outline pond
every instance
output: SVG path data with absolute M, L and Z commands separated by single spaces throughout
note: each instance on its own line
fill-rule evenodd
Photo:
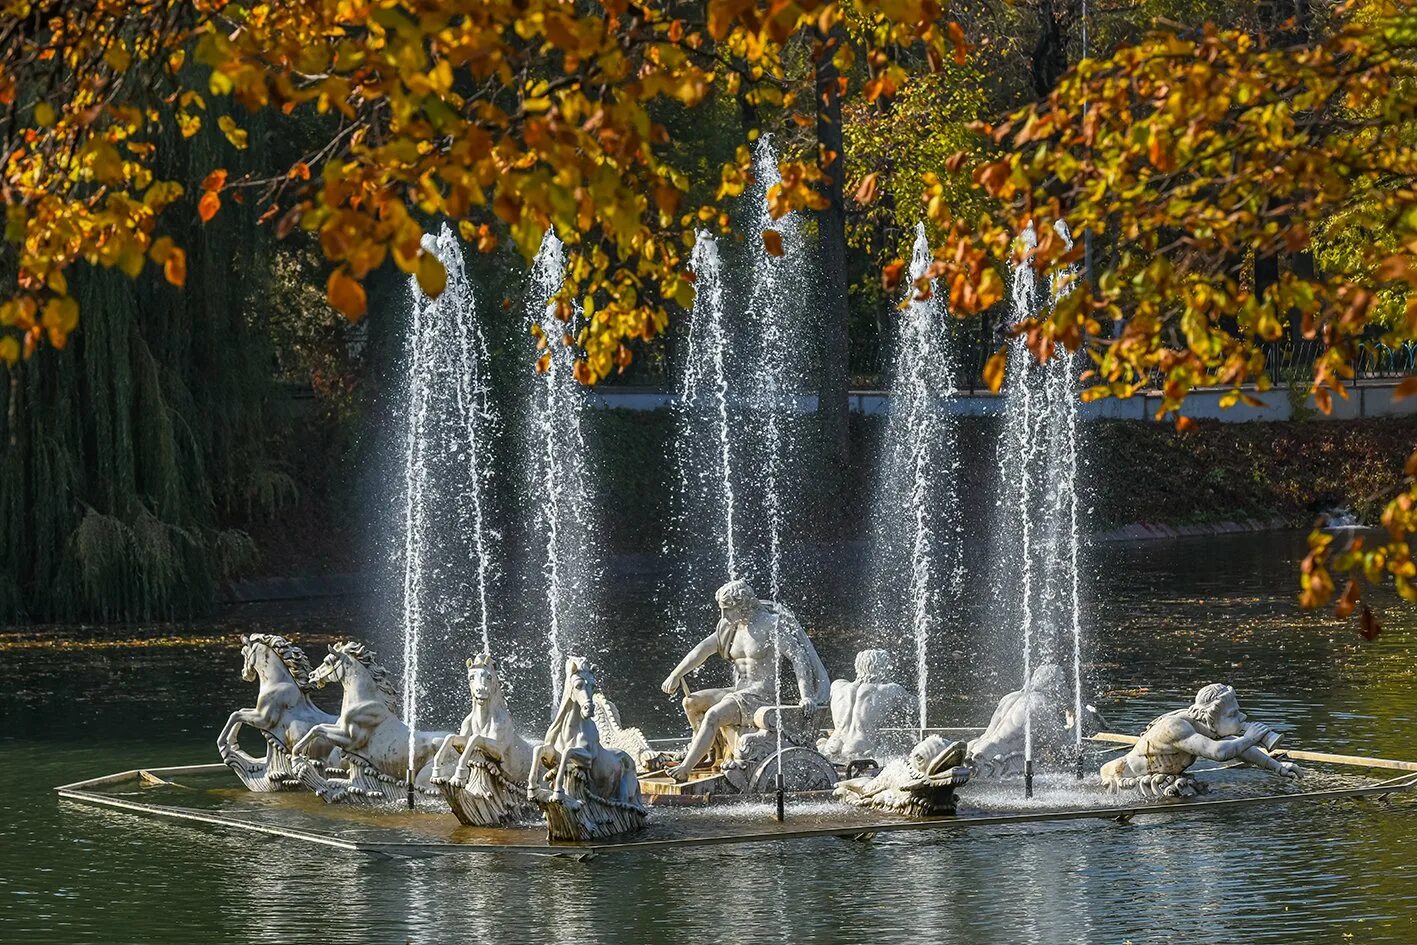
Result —
M 317 642 L 361 619 L 354 606 L 313 604 L 296 609 L 234 611 L 204 625 L 4 632 L 0 643 L 0 942 L 204 943 L 335 940 L 343 943 L 480 942 L 812 941 L 1090 942 L 1409 942 L 1417 919 L 1417 807 L 1412 800 L 1360 800 L 1142 820 L 977 828 L 966 833 L 879 836 L 869 844 L 823 839 L 603 857 L 585 863 L 491 855 L 384 861 L 270 838 L 229 834 L 58 801 L 52 786 L 127 768 L 215 761 L 214 736 L 232 707 L 249 704 L 254 690 L 239 680 L 238 632 L 276 627 Z M 1417 612 L 1384 599 L 1382 636 L 1365 644 L 1350 626 L 1297 609 L 1294 576 L 1303 536 L 1271 534 L 1102 548 L 1093 557 L 1095 595 L 1088 608 L 1088 670 L 1113 729 L 1132 733 L 1212 680 L 1234 684 L 1250 717 L 1279 724 L 1293 748 L 1412 758 Z M 615 680 L 625 714 L 653 734 L 679 734 L 673 710 L 655 686 L 679 654 L 654 640 L 644 614 L 625 621 L 626 651 Z M 981 724 L 1000 683 L 964 684 L 973 649 L 941 661 L 931 713 L 940 723 Z M 822 656 L 833 670 L 849 665 L 850 641 L 826 634 Z

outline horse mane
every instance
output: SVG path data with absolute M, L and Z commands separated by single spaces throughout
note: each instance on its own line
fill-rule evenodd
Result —
M 255 633 L 247 636 L 247 643 L 260 643 L 271 649 L 280 659 L 294 680 L 299 689 L 309 690 L 309 676 L 311 672 L 311 665 L 308 658 L 302 649 L 281 635 L 269 633 Z
M 368 670 L 378 690 L 384 697 L 389 708 L 396 712 L 401 708 L 399 691 L 393 682 L 388 671 L 374 660 L 374 654 L 360 641 L 350 641 L 335 647 L 341 652 L 357 660 Z

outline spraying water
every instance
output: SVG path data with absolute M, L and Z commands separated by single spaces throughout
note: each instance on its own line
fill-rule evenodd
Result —
M 594 546 L 591 497 L 582 422 L 587 405 L 587 392 L 574 376 L 574 352 L 563 336 L 573 333 L 578 310 L 568 314 L 552 300 L 562 286 L 566 264 L 564 244 L 548 230 L 535 259 L 527 299 L 527 321 L 539 330 L 539 344 L 544 350 L 538 363 L 538 375 L 530 384 L 528 430 L 531 478 L 539 492 L 535 515 L 536 537 L 540 548 L 544 586 L 547 655 L 553 712 L 560 701 L 564 660 L 569 645 L 586 646 L 600 557 Z
M 1003 612 L 1015 615 L 1022 647 L 1025 706 L 1025 763 L 1026 785 L 1030 784 L 1034 751 L 1032 725 L 1032 675 L 1035 664 L 1054 661 L 1065 638 L 1070 638 L 1076 723 L 1075 750 L 1081 751 L 1082 719 L 1080 560 L 1076 355 L 1062 350 L 1040 366 L 1021 337 L 1011 340 L 1005 395 L 1004 428 L 1000 451 L 1000 510 L 1004 534 L 1012 537 L 1003 546 L 995 597 Z M 1014 268 L 1011 299 L 1015 321 L 1035 315 L 1071 290 L 1076 273 L 1066 270 L 1055 276 L 1046 293 L 1040 287 L 1030 255 L 1037 246 L 1037 232 L 1030 226 L 1020 235 L 1022 261 Z M 1058 224 L 1057 233 L 1071 244 L 1065 225 Z
M 717 243 L 708 232 L 699 232 L 689 261 L 696 280 L 695 300 L 688 322 L 683 358 L 674 377 L 678 395 L 674 402 L 675 436 L 672 448 L 676 479 L 670 539 L 665 549 L 666 557 L 678 560 L 682 571 L 668 593 L 679 638 L 687 638 L 696 601 L 704 600 L 725 580 L 739 577 L 738 535 L 735 525 L 736 500 L 733 477 L 734 429 L 729 416 L 729 328 L 726 321 L 722 264 Z
M 900 317 L 895 338 L 888 421 L 873 516 L 873 557 L 875 561 L 873 620 L 876 633 L 885 647 L 902 638 L 913 640 L 919 728 L 926 728 L 930 643 L 942 624 L 938 588 L 946 574 L 952 599 L 959 600 L 963 587 L 962 523 L 958 494 L 959 462 L 956 424 L 943 408 L 955 393 L 956 360 L 951 321 L 943 299 L 932 293 L 921 299 L 912 284 Z M 923 276 L 933 258 L 923 224 L 917 225 L 910 272 L 912 283 Z M 910 602 L 903 612 L 901 600 Z
M 759 137 L 754 150 L 754 186 L 750 193 L 754 231 L 748 242 L 752 259 L 752 279 L 747 310 L 748 326 L 758 330 L 757 349 L 744 371 L 748 380 L 747 399 L 753 422 L 746 431 L 752 440 L 742 476 L 755 484 L 761 503 L 761 529 L 756 565 L 768 578 L 769 596 L 776 601 L 781 593 L 783 541 L 787 503 L 785 496 L 786 425 L 797 412 L 797 403 L 805 369 L 801 362 L 805 333 L 802 305 L 804 245 L 797 213 L 790 213 L 773 220 L 768 208 L 768 190 L 780 182 L 777 157 L 769 134 Z M 765 233 L 776 231 L 783 251 L 779 257 L 768 252 Z
M 780 182 L 778 160 L 769 134 L 757 140 L 754 152 L 754 186 L 750 192 L 754 232 L 749 240 L 752 256 L 752 279 L 747 310 L 749 325 L 758 327 L 758 347 L 749 370 L 748 402 L 753 421 L 747 431 L 757 434 L 747 457 L 750 468 L 744 476 L 754 482 L 761 500 L 761 544 L 757 561 L 768 576 L 769 598 L 781 600 L 783 543 L 786 512 L 784 473 L 788 451 L 785 424 L 796 415 L 798 396 L 805 372 L 801 359 L 807 334 L 802 310 L 804 245 L 797 213 L 790 213 L 774 220 L 768 208 L 768 191 Z M 782 705 L 781 640 L 774 631 L 775 698 Z M 769 231 L 776 232 L 783 253 L 775 255 L 767 250 Z M 777 750 L 780 756 L 783 747 L 781 726 L 777 727 Z M 778 770 L 779 817 L 781 812 L 782 772 Z
M 488 590 L 495 568 L 486 516 L 498 419 L 491 403 L 487 345 L 477 318 L 474 295 L 465 273 L 461 244 L 446 224 L 437 236 L 424 236 L 423 248 L 440 259 L 448 275 L 444 292 L 436 299 L 428 298 L 410 277 L 411 313 L 407 364 L 408 414 L 404 455 L 403 613 L 404 719 L 410 730 L 410 760 L 419 703 L 426 702 L 419 658 L 430 645 L 461 646 L 459 622 L 474 613 L 482 650 L 490 650 Z M 452 572 L 448 561 L 465 562 L 469 550 L 475 566 L 471 590 L 465 588 L 462 571 Z

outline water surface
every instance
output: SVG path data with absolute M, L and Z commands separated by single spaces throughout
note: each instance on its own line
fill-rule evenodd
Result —
M 1362 800 L 1113 824 L 1092 822 L 977 829 L 965 835 L 884 835 L 869 843 L 817 840 L 607 857 L 580 864 L 500 855 L 388 861 L 253 836 L 233 835 L 57 801 L 51 786 L 127 768 L 215 761 L 214 737 L 231 708 L 250 703 L 254 689 L 240 681 L 234 633 L 277 626 L 315 644 L 358 623 L 357 607 L 321 605 L 300 610 L 235 612 L 204 626 L 52 631 L 45 649 L 15 631 L 0 635 L 0 895 L 0 941 L 20 943 L 461 942 L 797 942 L 928 941 L 942 943 L 1237 943 L 1411 942 L 1417 922 L 1417 800 Z M 1293 592 L 1302 536 L 1277 535 L 1147 545 L 1101 551 L 1092 559 L 1099 592 L 1088 605 L 1088 673 L 1105 693 L 1099 706 L 1119 730 L 1133 731 L 1212 680 L 1235 684 L 1250 715 L 1286 727 L 1294 747 L 1411 758 L 1417 612 L 1390 603 L 1380 640 L 1364 645 L 1350 627 L 1298 611 Z M 627 604 L 615 635 L 624 648 L 601 659 L 629 720 L 656 734 L 677 734 L 673 706 L 656 688 L 679 652 L 661 643 L 655 616 Z M 978 722 L 1010 673 L 987 626 L 939 658 L 931 721 Z M 821 620 L 822 656 L 833 671 L 844 671 L 855 646 L 847 618 Z

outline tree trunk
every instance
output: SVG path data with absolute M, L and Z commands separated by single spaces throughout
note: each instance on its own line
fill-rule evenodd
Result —
M 832 57 L 845 38 L 839 26 L 829 34 L 819 33 L 815 66 L 816 124 L 821 169 L 827 178 L 821 190 L 829 205 L 817 213 L 818 231 L 817 281 L 820 287 L 821 353 L 818 386 L 818 413 L 824 468 L 836 471 L 844 482 L 849 459 L 849 377 L 848 290 L 843 189 L 844 167 L 839 76 Z

